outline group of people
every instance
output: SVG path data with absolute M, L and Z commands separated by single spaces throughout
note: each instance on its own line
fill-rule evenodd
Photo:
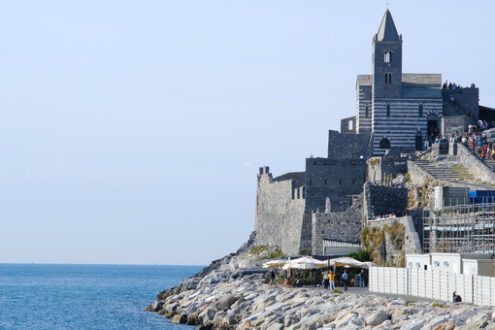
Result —
M 331 271 L 326 271 L 323 273 L 323 277 L 322 284 L 325 289 L 335 290 L 335 275 L 334 271 L 330 270 Z M 355 286 L 358 287 L 365 287 L 364 274 L 364 270 L 361 270 L 355 277 Z M 341 276 L 341 280 L 344 286 L 344 290 L 348 290 L 349 282 L 349 275 L 345 269 L 344 272 Z
M 478 132 L 474 132 L 470 133 L 454 135 L 448 137 L 444 136 L 440 136 L 436 137 L 434 143 L 449 142 L 460 142 L 469 147 L 472 153 L 476 155 L 483 160 L 491 159 L 495 159 L 495 143 L 487 141 L 486 137 L 484 137 Z M 427 150 L 429 146 L 428 142 L 424 143 Z
M 442 86 L 445 89 L 460 89 L 464 88 L 462 86 L 452 82 L 448 83 L 450 82 L 445 81 Z M 476 86 L 473 82 L 470 86 L 470 88 L 475 88 Z

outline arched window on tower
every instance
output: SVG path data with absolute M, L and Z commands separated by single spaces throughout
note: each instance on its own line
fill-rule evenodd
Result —
M 418 117 L 423 117 L 423 105 L 421 102 L 418 107 Z
M 380 141 L 379 147 L 383 149 L 390 149 L 391 145 L 389 140 L 387 139 L 389 138 L 382 138 Z
M 384 62 L 387 63 L 391 63 L 392 59 L 392 53 L 390 51 L 386 51 L 384 54 Z
M 391 84 L 392 80 L 392 74 L 390 73 L 385 73 L 385 84 Z
M 386 109 L 386 117 L 390 117 L 390 104 L 387 104 Z

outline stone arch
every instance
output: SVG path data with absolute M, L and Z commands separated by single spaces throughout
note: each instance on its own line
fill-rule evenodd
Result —
M 386 138 L 382 138 L 380 141 L 379 147 L 383 149 L 390 149 L 391 145 L 389 139 L 385 137 Z

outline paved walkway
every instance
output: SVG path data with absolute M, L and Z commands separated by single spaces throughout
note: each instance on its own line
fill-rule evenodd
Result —
M 336 289 L 340 290 L 345 294 L 353 294 L 368 295 L 372 295 L 388 297 L 398 297 L 410 302 L 417 301 L 424 301 L 435 302 L 440 300 L 436 300 L 428 298 L 414 296 L 386 293 L 370 292 L 368 287 L 361 288 L 359 287 L 349 287 L 346 292 L 343 287 L 337 287 Z M 320 286 L 314 288 L 322 291 L 326 291 L 330 292 L 331 291 Z

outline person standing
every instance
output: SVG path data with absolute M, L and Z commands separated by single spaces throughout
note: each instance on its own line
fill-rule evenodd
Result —
M 331 270 L 328 276 L 329 280 L 329 287 L 331 291 L 335 290 L 335 273 Z
M 347 270 L 345 270 L 344 273 L 343 273 L 341 278 L 343 282 L 344 286 L 344 290 L 348 291 L 348 277 Z
M 356 287 L 360 287 L 361 285 L 361 273 L 359 273 L 355 275 L 355 282 L 354 286 Z
M 361 268 L 360 277 L 360 287 L 365 287 L 364 272 L 363 268 L 362 270 Z
M 329 281 L 328 274 L 326 271 L 323 274 L 323 282 L 322 282 L 324 289 L 328 289 L 329 285 Z

